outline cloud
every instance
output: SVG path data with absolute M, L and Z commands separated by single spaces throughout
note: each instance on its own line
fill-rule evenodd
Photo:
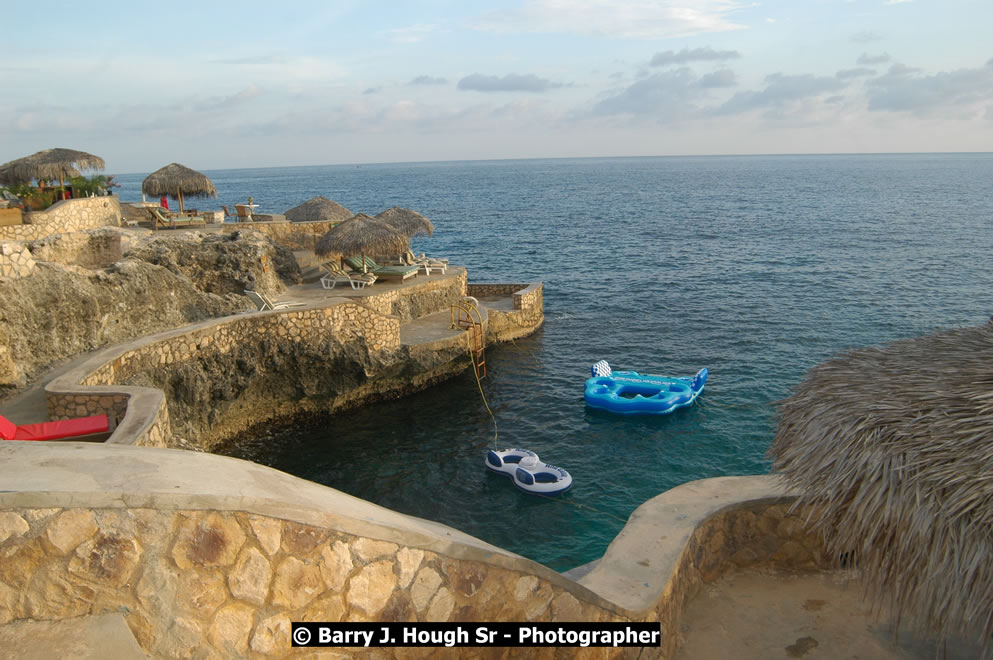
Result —
M 892 58 L 886 53 L 875 55 L 870 55 L 867 53 L 863 53 L 857 60 L 856 64 L 863 65 L 870 65 L 883 64 L 889 62 Z
M 725 88 L 735 86 L 737 80 L 734 72 L 728 69 L 724 69 L 703 75 L 700 80 L 700 85 L 706 88 Z
M 518 91 L 538 93 L 565 86 L 546 79 L 540 78 L 533 74 L 509 74 L 501 77 L 478 74 L 472 74 L 461 79 L 457 85 L 458 89 L 464 91 L 495 92 Z
M 860 44 L 865 44 L 881 40 L 882 37 L 873 32 L 867 30 L 865 31 L 861 31 L 853 35 L 849 40 L 851 43 Z
M 681 0 L 527 0 L 521 8 L 488 12 L 476 18 L 471 25 L 476 29 L 501 33 L 573 33 L 625 39 L 658 39 L 742 29 L 746 26 L 732 22 L 729 16 L 751 4 L 737 0 L 697 0 L 691 3 Z
M 677 52 L 673 50 L 657 53 L 653 56 L 650 62 L 650 66 L 665 66 L 673 64 L 685 64 L 692 61 L 722 61 L 730 59 L 740 58 L 740 54 L 733 50 L 717 51 L 707 47 L 690 49 L 684 48 Z
M 971 69 L 962 69 L 930 75 L 922 75 L 920 70 L 895 63 L 887 73 L 869 81 L 868 98 L 868 110 L 873 111 L 905 112 L 920 117 L 969 118 L 977 116 L 993 98 L 993 59 L 983 66 Z
M 194 109 L 199 112 L 229 109 L 236 107 L 248 101 L 257 97 L 261 94 L 261 89 L 251 84 L 250 86 L 234 94 L 224 97 L 208 99 L 194 104 Z
M 605 98 L 594 104 L 591 110 L 592 116 L 631 115 L 655 119 L 661 122 L 673 122 L 694 117 L 700 112 L 697 100 L 705 95 L 699 80 L 689 69 L 685 68 L 660 72 L 637 81 L 621 91 Z
M 411 80 L 407 85 L 439 85 L 447 83 L 447 79 L 439 77 L 433 77 L 425 75 L 421 75 Z
M 423 41 L 433 33 L 439 30 L 439 26 L 434 24 L 416 24 L 410 26 L 388 30 L 381 32 L 386 38 L 395 43 L 405 43 L 403 44 L 417 43 Z
M 884 4 L 887 5 L 893 5 L 907 3 L 911 2 L 913 0 L 885 0 Z
M 362 92 L 363 95 L 370 95 L 379 93 L 383 89 L 380 87 L 369 87 Z
M 876 70 L 864 67 L 859 67 L 850 69 L 840 70 L 834 75 L 838 78 L 845 80 L 853 78 L 875 75 Z
M 788 75 L 777 73 L 765 77 L 766 87 L 760 91 L 745 91 L 737 93 L 719 108 L 718 114 L 736 114 L 761 109 L 782 111 L 795 102 L 837 91 L 844 87 L 844 83 L 833 77 L 820 77 L 809 74 L 799 75 Z

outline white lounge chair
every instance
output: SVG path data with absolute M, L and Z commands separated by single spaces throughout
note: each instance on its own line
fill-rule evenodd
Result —
M 446 274 L 449 261 L 447 258 L 441 259 L 428 257 L 423 253 L 416 257 L 409 249 L 402 258 L 402 262 L 408 265 L 417 266 L 423 269 L 425 275 L 430 275 L 432 270 L 436 270 Z
M 326 289 L 333 289 L 338 281 L 348 281 L 354 290 L 362 289 L 366 286 L 372 284 L 377 280 L 377 276 L 373 273 L 350 273 L 344 270 L 341 266 L 334 262 L 322 263 L 320 267 L 326 270 L 327 274 L 321 277 L 322 286 Z
M 249 297 L 257 307 L 259 311 L 276 310 L 305 305 L 306 303 L 301 302 L 273 303 L 266 295 L 256 291 L 249 290 L 245 290 L 245 295 Z

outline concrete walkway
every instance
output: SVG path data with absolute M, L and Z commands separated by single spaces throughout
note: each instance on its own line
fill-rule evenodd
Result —
M 798 573 L 754 570 L 729 575 L 706 586 L 684 608 L 680 628 L 680 643 L 675 660 L 695 660 L 703 658 L 732 658 L 740 660 L 792 659 L 932 660 L 941 657 L 947 660 L 970 660 L 981 657 L 979 646 L 962 639 L 952 639 L 940 646 L 933 640 L 916 637 L 904 626 L 896 636 L 894 618 L 888 611 L 875 618 L 869 604 L 862 600 L 860 583 L 853 572 Z

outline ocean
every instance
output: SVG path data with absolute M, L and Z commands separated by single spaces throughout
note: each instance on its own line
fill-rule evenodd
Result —
M 993 154 L 905 154 L 577 159 L 422 163 L 206 171 L 219 191 L 219 200 L 196 201 L 197 208 L 210 209 L 254 199 L 261 212 L 280 212 L 320 194 L 358 212 L 373 214 L 398 204 L 430 217 L 436 235 L 414 238 L 414 248 L 467 266 L 470 282 L 544 282 L 545 326 L 531 337 L 488 349 L 483 392 L 495 418 L 488 413 L 471 372 L 410 397 L 239 438 L 223 452 L 265 464 L 405 513 L 441 522 L 562 571 L 600 557 L 636 506 L 670 488 L 697 478 L 768 473 L 767 449 L 776 430 L 775 406 L 813 365 L 845 350 L 988 321 L 993 310 Z M 689 377 L 702 367 L 710 369 L 706 389 L 693 406 L 662 417 L 623 417 L 588 409 L 581 393 L 591 365 L 604 358 L 616 369 Z M 574 488 L 559 498 L 528 496 L 482 466 L 487 447 L 526 447 L 573 474 Z M 144 173 L 118 176 L 122 200 L 138 201 Z

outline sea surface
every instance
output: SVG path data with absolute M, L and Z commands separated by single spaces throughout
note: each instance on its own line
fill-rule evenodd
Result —
M 355 211 L 373 214 L 395 205 L 416 209 L 434 221 L 434 238 L 415 238 L 414 249 L 468 266 L 470 282 L 544 282 L 546 324 L 533 337 L 487 349 L 488 376 L 481 382 L 489 413 L 471 372 L 408 398 L 246 437 L 223 451 L 312 480 L 411 515 L 439 521 L 562 571 L 600 557 L 636 506 L 667 489 L 703 477 L 766 473 L 770 466 L 765 456 L 776 427 L 775 407 L 815 364 L 845 350 L 988 321 L 993 310 L 993 154 L 928 154 L 531 160 L 307 167 L 207 171 L 219 191 L 219 200 L 195 201 L 199 209 L 255 199 L 260 212 L 280 212 L 321 194 Z M 705 365 L 711 375 L 695 405 L 663 417 L 622 417 L 585 408 L 581 392 L 591 364 L 602 358 L 618 369 L 688 377 Z M 526 447 L 573 474 L 574 488 L 558 499 L 528 495 L 483 467 L 484 453 L 493 447 Z M 139 200 L 143 173 L 119 176 L 123 200 Z

